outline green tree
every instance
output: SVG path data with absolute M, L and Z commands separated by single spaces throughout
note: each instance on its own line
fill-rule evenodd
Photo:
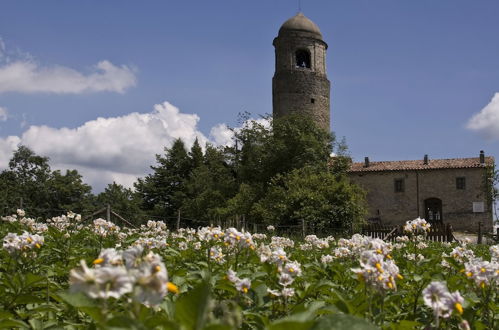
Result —
M 59 210 L 70 210 L 77 213 L 83 213 L 91 208 L 92 202 L 94 197 L 91 191 L 92 189 L 90 185 L 84 183 L 82 177 L 77 170 L 67 170 L 63 175 L 59 169 L 51 173 L 50 179 L 46 182 L 48 193 L 49 203 L 52 210 L 50 216 L 58 216 L 63 212 Z
M 5 213 L 9 213 L 20 207 L 27 209 L 30 216 L 49 217 L 56 216 L 70 210 L 77 212 L 81 212 L 91 205 L 92 195 L 90 186 L 83 183 L 81 175 L 75 170 L 68 170 L 64 175 L 58 170 L 52 172 L 49 163 L 49 158 L 37 155 L 32 150 L 25 146 L 19 146 L 9 162 L 9 168 L 0 174 L 0 203 Z
M 187 197 L 184 201 L 182 208 L 186 216 L 198 220 L 206 220 L 204 221 L 214 220 L 221 216 L 220 210 L 226 206 L 228 199 L 234 195 L 237 189 L 235 178 L 232 169 L 226 162 L 226 155 L 220 150 L 207 144 L 203 162 L 193 170 L 189 179 L 186 184 L 187 192 Z
M 151 166 L 153 172 L 143 179 L 139 179 L 135 186 L 135 188 L 142 201 L 142 208 L 147 211 L 149 215 L 165 217 L 174 217 L 179 210 L 186 195 L 186 191 L 185 184 L 190 174 L 192 167 L 191 159 L 186 150 L 184 142 L 180 139 L 176 139 L 170 148 L 165 148 L 165 155 L 156 155 L 157 166 Z
M 272 224 L 298 224 L 304 221 L 309 228 L 313 228 L 318 231 L 329 229 L 345 232 L 355 229 L 362 223 L 364 214 L 364 193 L 358 186 L 351 184 L 345 175 L 335 175 L 329 171 L 321 170 L 308 165 L 285 174 L 280 174 L 273 178 L 267 193 L 252 209 L 253 216 Z

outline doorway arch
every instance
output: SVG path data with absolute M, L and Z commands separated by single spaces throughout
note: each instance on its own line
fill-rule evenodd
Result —
M 429 198 L 424 201 L 425 213 L 425 219 L 430 222 L 442 222 L 443 220 L 442 205 L 442 200 L 438 198 Z

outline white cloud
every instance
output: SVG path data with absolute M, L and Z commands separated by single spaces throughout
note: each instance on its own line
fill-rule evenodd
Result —
M 8 117 L 8 112 L 6 108 L 0 106 L 0 122 L 2 121 L 6 121 Z
M 232 139 L 234 135 L 234 132 L 225 124 L 219 124 L 215 126 L 210 130 L 210 137 L 213 141 L 215 145 L 229 146 L 232 145 Z
M 41 67 L 35 62 L 31 60 L 17 60 L 6 64 L 0 67 L 0 93 L 5 92 L 36 93 L 42 92 L 47 93 L 72 93 L 95 92 L 107 91 L 112 92 L 124 93 L 126 89 L 136 85 L 136 79 L 134 71 L 126 66 L 117 66 L 106 60 L 98 62 L 92 69 L 89 74 L 83 74 L 71 68 L 57 65 L 49 67 Z
M 174 139 L 181 138 L 185 143 L 187 148 L 191 147 L 197 137 L 202 147 L 208 142 L 218 145 L 230 145 L 233 132 L 224 124 L 217 125 L 211 129 L 210 140 L 198 130 L 197 126 L 200 119 L 198 115 L 181 113 L 178 108 L 167 102 L 156 104 L 150 113 L 133 113 L 118 117 L 98 118 L 87 122 L 76 128 L 56 128 L 45 126 L 30 126 L 20 137 L 12 136 L 0 139 L 0 170 L 8 167 L 8 161 L 19 144 L 26 145 L 36 153 L 50 158 L 50 164 L 53 169 L 76 169 L 82 174 L 85 181 L 97 191 L 101 191 L 110 183 L 115 181 L 130 188 L 138 177 L 142 177 L 151 172 L 150 166 L 156 163 L 155 154 L 164 154 L 164 147 L 170 147 Z M 259 124 L 269 125 L 269 121 L 258 119 Z
M 251 128 L 251 124 L 254 122 L 266 128 L 269 128 L 271 124 L 269 120 L 264 118 L 254 119 L 250 118 L 240 127 L 238 127 L 231 129 L 225 124 L 219 124 L 213 127 L 210 132 L 210 137 L 213 141 L 215 145 L 228 146 L 233 145 L 233 141 L 234 133 L 240 131 L 242 126 L 249 125 Z
M 14 136 L 10 136 L 5 138 L 0 138 L 0 169 L 4 169 L 8 168 L 8 164 L 14 150 L 16 150 L 18 145 L 21 141 L 20 137 Z
M 485 106 L 480 112 L 474 115 L 470 119 L 467 124 L 467 128 L 477 132 L 487 139 L 492 140 L 499 140 L 499 93 L 495 93 L 495 94 L 490 103 Z
M 61 169 L 68 168 L 76 168 L 81 172 L 88 183 L 98 190 L 114 180 L 123 184 L 129 185 L 139 176 L 143 176 L 151 171 L 149 166 L 155 164 L 155 154 L 162 154 L 164 147 L 169 147 L 176 138 L 181 138 L 189 147 L 197 137 L 202 146 L 209 140 L 196 128 L 199 118 L 196 114 L 188 114 L 180 113 L 179 109 L 167 102 L 155 105 L 152 113 L 132 113 L 121 117 L 101 118 L 87 122 L 76 128 L 53 128 L 46 126 L 30 126 L 22 135 L 20 141 L 32 149 L 38 154 L 50 157 L 52 167 Z

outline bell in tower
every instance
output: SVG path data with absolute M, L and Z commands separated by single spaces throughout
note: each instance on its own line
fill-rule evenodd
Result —
M 276 57 L 275 72 L 272 83 L 273 93 L 273 117 L 277 118 L 294 113 L 298 113 L 311 117 L 320 128 L 330 131 L 330 84 L 326 74 L 326 50 L 328 46 L 323 40 L 322 35 L 317 25 L 299 12 L 297 15 L 287 20 L 281 27 L 277 36 L 273 42 Z

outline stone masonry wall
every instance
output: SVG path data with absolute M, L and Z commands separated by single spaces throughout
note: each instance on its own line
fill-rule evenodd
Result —
M 382 224 L 398 225 L 418 217 L 425 217 L 424 201 L 429 198 L 438 198 L 442 200 L 442 218 L 444 223 L 450 223 L 455 230 L 477 231 L 478 222 L 482 222 L 486 231 L 492 227 L 492 211 L 486 197 L 484 179 L 486 172 L 485 168 L 470 168 L 466 169 L 443 169 L 412 171 L 360 172 L 349 172 L 350 179 L 367 191 L 368 214 L 367 218 L 380 217 Z M 484 202 L 485 213 L 473 213 L 473 202 Z M 395 192 L 394 185 L 395 179 L 404 179 L 404 192 Z M 462 190 L 456 189 L 456 177 L 466 177 L 466 188 Z

